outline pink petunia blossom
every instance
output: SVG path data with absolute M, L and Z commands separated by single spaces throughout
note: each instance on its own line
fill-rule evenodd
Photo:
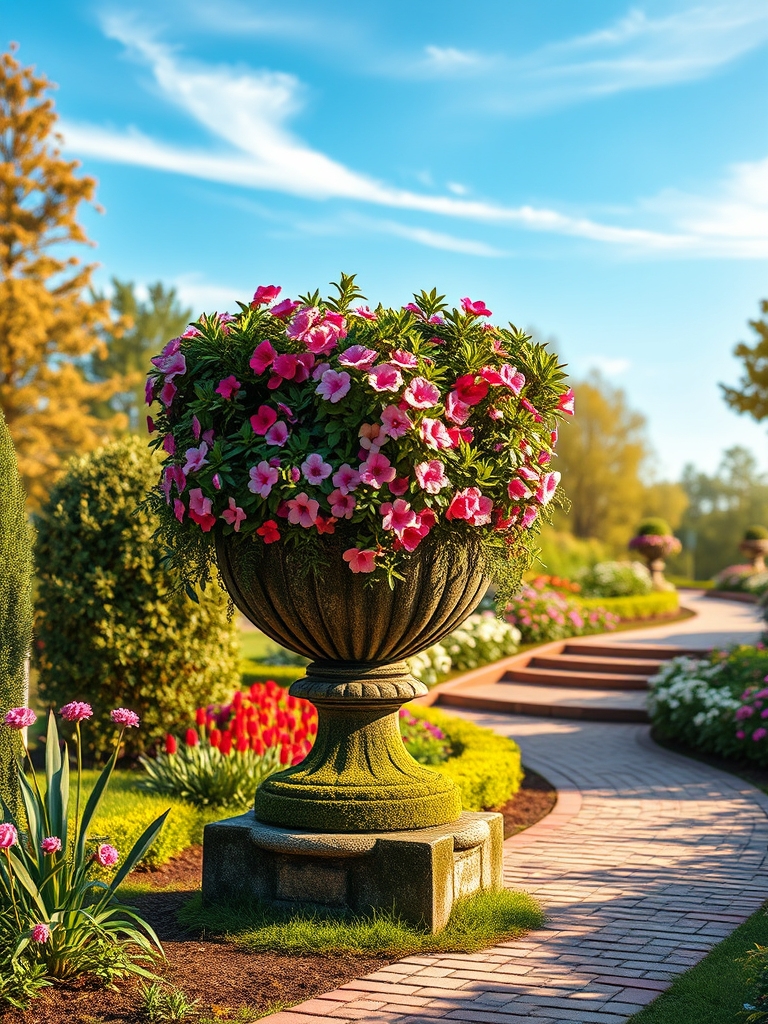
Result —
M 378 353 L 373 349 L 368 348 L 362 345 L 356 344 L 344 350 L 338 357 L 338 361 L 340 365 L 359 370 L 367 370 L 375 363 Z
M 356 500 L 351 494 L 342 492 L 338 487 L 329 494 L 328 500 L 333 516 L 339 519 L 350 519 L 356 505 Z
M 490 317 L 492 313 L 481 300 L 473 301 L 467 297 L 461 298 L 461 306 L 467 314 L 477 317 Z
M 221 490 L 222 484 L 222 480 L 220 474 L 217 473 L 213 475 L 212 480 L 213 487 L 217 490 Z
M 561 477 L 560 472 L 550 472 L 543 477 L 535 496 L 537 501 L 542 505 L 547 505 L 554 495 Z
M 282 421 L 278 421 L 266 431 L 265 438 L 268 444 L 280 447 L 284 446 L 289 437 L 289 430 L 287 425 Z
M 543 417 L 532 403 L 526 398 L 522 398 L 520 403 L 522 407 L 529 412 L 537 423 L 543 422 Z
M 460 426 L 464 424 L 471 414 L 470 406 L 461 401 L 457 391 L 451 391 L 446 398 L 445 407 L 446 418 L 452 422 Z
M 523 480 L 516 477 L 510 481 L 507 488 L 509 497 L 514 500 L 531 498 L 532 492 Z
M 559 409 L 568 415 L 574 415 L 575 409 L 575 397 L 573 389 L 570 389 L 560 396 L 558 402 L 558 409 Z
M 261 461 L 257 466 L 252 467 L 249 471 L 250 481 L 247 488 L 253 493 L 257 494 L 263 498 L 267 498 L 279 477 L 278 470 L 265 461 Z
M 334 404 L 339 402 L 349 392 L 351 385 L 351 376 L 345 371 L 338 372 L 332 369 L 327 369 L 322 376 L 320 382 L 315 390 L 317 394 Z
M 368 306 L 361 306 L 357 307 L 351 311 L 353 314 L 361 318 L 369 320 L 377 320 L 377 314 L 371 311 Z
M 199 330 L 195 326 L 189 325 L 182 334 L 180 338 L 187 338 L 200 337 L 201 335 Z
M 537 463 L 542 466 L 546 465 L 550 462 L 552 457 L 550 453 L 546 451 L 541 451 L 537 457 Z
M 180 352 L 181 338 L 174 338 L 165 347 L 159 356 L 154 357 L 150 360 L 153 365 L 159 369 L 164 376 L 166 382 L 172 381 L 175 376 L 183 375 L 186 371 L 186 365 L 185 356 Z
M 7 823 L 0 823 L 0 849 L 8 849 L 18 843 L 18 833 L 16 828 L 13 824 Z
M 503 364 L 499 371 L 489 366 L 483 367 L 480 371 L 480 376 L 489 383 L 493 385 L 505 387 L 517 395 L 519 394 L 525 384 L 525 376 L 514 367 L 509 364 Z
M 289 522 L 294 525 L 300 525 L 305 528 L 313 526 L 319 511 L 319 502 L 311 498 L 304 492 L 300 492 L 295 498 L 287 501 L 289 512 L 287 517 Z
M 55 836 L 44 837 L 40 845 L 42 852 L 48 855 L 62 851 L 62 842 L 60 838 Z
M 91 705 L 85 702 L 74 701 L 66 704 L 60 709 L 60 714 L 64 720 L 74 722 L 80 722 L 93 716 L 93 710 Z
M 388 483 L 388 488 L 391 494 L 398 497 L 406 493 L 410 484 L 408 476 L 401 478 L 396 478 Z
M 287 327 L 285 332 L 288 337 L 295 340 L 302 340 L 307 332 L 321 319 L 321 313 L 319 309 L 315 307 L 302 307 L 295 315 Z
M 208 445 L 210 449 L 213 444 L 214 440 L 215 432 L 213 428 L 208 430 L 204 431 L 202 437 L 204 442 Z
M 176 384 L 168 380 L 163 386 L 160 392 L 159 397 L 161 402 L 166 408 L 170 407 L 177 392 Z
M 259 286 L 257 287 L 250 305 L 253 308 L 263 305 L 267 305 L 274 301 L 281 291 L 281 286 L 269 285 L 267 286 Z
M 285 319 L 293 314 L 294 311 L 302 304 L 298 301 L 289 299 L 285 299 L 273 306 L 270 310 L 271 315 L 278 319 Z
M 242 507 L 238 506 L 236 501 L 233 497 L 229 497 L 228 501 L 229 507 L 222 512 L 221 517 L 226 522 L 233 527 L 235 532 L 239 532 L 241 524 L 247 517 Z
M 337 346 L 340 335 L 340 332 L 332 323 L 324 322 L 313 327 L 304 335 L 303 340 L 310 351 L 316 355 L 327 355 Z
M 115 865 L 119 858 L 118 850 L 112 845 L 104 843 L 97 846 L 95 858 L 99 865 L 103 867 L 110 867 Z
M 230 376 L 221 380 L 215 391 L 219 394 L 226 400 L 231 400 L 241 388 L 241 384 L 234 375 Z
M 49 940 L 51 932 L 49 926 L 44 923 L 37 923 L 33 928 L 31 932 L 31 938 L 33 942 L 40 944 L 45 944 Z
M 322 362 L 315 366 L 312 372 L 312 379 L 317 381 L 321 379 L 323 375 L 327 370 L 331 369 L 331 364 L 327 362 Z
M 32 709 L 25 707 L 18 707 L 8 710 L 3 719 L 3 723 L 8 727 L 17 730 L 27 728 L 33 724 L 38 719 L 35 713 Z
M 332 475 L 332 482 L 342 495 L 347 495 L 359 485 L 360 481 L 360 476 L 359 472 L 346 463 L 341 465 L 337 471 Z
M 412 423 L 407 414 L 394 405 L 389 405 L 381 412 L 381 419 L 384 431 L 387 437 L 396 439 L 404 435 L 411 428 Z
M 418 358 L 415 354 L 399 349 L 392 352 L 390 356 L 390 361 L 396 365 L 403 368 L 413 368 L 418 366 Z
M 463 428 L 459 427 L 450 427 L 447 431 L 451 443 L 451 447 L 456 448 L 462 442 L 470 445 L 474 437 L 474 430 L 470 427 Z M 497 445 L 494 450 L 499 451 L 503 449 L 504 445 Z
M 375 564 L 376 552 L 370 549 L 364 550 L 356 548 L 350 548 L 344 552 L 342 557 L 349 565 L 351 571 L 356 574 L 373 572 L 376 568 Z
M 470 487 L 456 492 L 449 507 L 446 511 L 445 516 L 447 520 L 462 519 L 475 526 L 485 525 L 491 522 L 492 504 L 491 499 L 482 495 L 478 488 Z
M 269 341 L 265 340 L 256 347 L 250 359 L 249 364 L 256 374 L 260 374 L 266 371 L 272 364 L 277 355 L 276 351 Z
M 521 526 L 528 529 L 538 516 L 538 509 L 536 506 L 530 505 L 524 511 L 521 521 Z
M 538 484 L 540 480 L 540 474 L 528 466 L 523 465 L 517 468 L 517 474 L 524 479 L 530 482 L 534 482 Z
M 410 504 L 401 498 L 397 498 L 394 503 L 387 502 L 382 504 L 379 509 L 383 518 L 382 523 L 383 529 L 394 532 L 399 536 L 406 528 L 415 526 L 417 522 L 417 516 Z
M 117 724 L 124 728 L 138 728 L 140 724 L 140 716 L 132 710 L 120 707 L 121 708 L 113 709 L 110 713 L 110 717 L 113 723 Z
M 451 438 L 445 426 L 440 420 L 431 419 L 425 417 L 421 422 L 419 428 L 421 440 L 428 446 L 439 450 L 452 447 L 453 445 Z
M 189 512 L 189 517 L 200 526 L 203 531 L 208 533 L 215 523 L 216 517 L 212 513 L 212 504 L 211 499 L 204 496 L 200 488 L 190 489 Z
M 396 474 L 395 468 L 391 466 L 390 460 L 385 456 L 379 453 L 371 453 L 365 461 L 360 465 L 360 479 L 362 483 L 370 485 L 377 489 L 395 478 Z
M 291 479 L 293 483 L 298 483 L 301 477 L 301 470 L 297 467 L 291 467 L 289 471 Z
M 305 478 L 309 483 L 317 485 L 321 483 L 331 475 L 332 471 L 332 466 L 324 461 L 321 455 L 317 453 L 311 453 L 301 465 L 301 471 Z
M 423 490 L 431 494 L 436 494 L 445 487 L 450 485 L 450 481 L 445 474 L 445 467 L 443 462 L 439 460 L 432 460 L 417 464 L 414 468 L 414 472 L 419 483 Z
M 148 377 L 145 383 L 145 403 L 150 406 L 154 400 L 154 390 L 156 382 L 153 377 Z
M 410 382 L 403 394 L 403 398 L 411 407 L 419 409 L 425 409 L 434 407 L 440 401 L 440 391 L 435 385 L 423 377 L 414 377 Z
M 414 551 L 421 542 L 429 533 L 431 528 L 436 523 L 436 517 L 434 513 L 431 509 L 424 509 L 417 517 L 415 525 L 405 528 L 401 533 L 396 544 L 400 544 L 405 549 L 410 552 Z
M 277 420 L 277 412 L 269 406 L 261 405 L 255 414 L 250 417 L 250 423 L 254 433 L 262 436 L 266 434 L 269 429 Z
M 176 498 L 174 501 L 174 514 L 179 522 L 183 522 L 184 517 L 186 513 L 186 507 L 180 499 Z
M 466 374 L 459 377 L 456 381 L 454 387 L 459 401 L 466 405 L 471 406 L 478 404 L 487 396 L 489 388 L 489 384 L 487 380 L 483 379 L 477 380 L 476 374 Z
M 375 391 L 380 392 L 395 392 L 402 386 L 403 380 L 400 371 L 394 366 L 388 363 L 384 363 L 372 368 L 368 375 L 368 382 Z
M 199 440 L 201 436 L 202 430 L 202 426 L 199 419 L 197 415 L 193 415 L 191 423 L 193 435 L 195 440 Z
M 187 476 L 191 472 L 196 472 L 203 466 L 208 464 L 208 460 L 204 457 L 208 454 L 208 446 L 204 441 L 198 448 L 191 448 L 186 450 L 186 461 L 181 471 Z

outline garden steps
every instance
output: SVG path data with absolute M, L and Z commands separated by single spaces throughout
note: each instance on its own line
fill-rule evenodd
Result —
M 547 668 L 532 666 L 514 669 L 506 673 L 498 682 L 499 684 L 510 683 L 526 683 L 532 685 L 545 685 L 604 690 L 647 690 L 647 677 L 635 674 L 622 674 L 604 671 L 579 671 L 566 666 L 554 666 Z

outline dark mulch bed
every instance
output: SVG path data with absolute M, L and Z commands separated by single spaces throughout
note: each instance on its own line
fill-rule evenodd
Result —
M 133 873 L 137 882 L 151 884 L 153 891 L 130 898 L 157 931 L 168 959 L 156 969 L 173 985 L 183 990 L 189 999 L 197 999 L 204 1019 L 224 1022 L 234 1019 L 243 1006 L 253 1011 L 253 1020 L 259 1014 L 307 1000 L 392 962 L 392 958 L 376 956 L 252 953 L 226 942 L 192 935 L 177 923 L 177 911 L 200 885 L 202 847 L 192 847 L 159 869 Z M 83 982 L 47 989 L 26 1012 L 10 1010 L 0 1014 L 0 1024 L 145 1024 L 137 981 L 122 982 L 119 992 L 106 991 Z M 523 830 L 550 812 L 556 800 L 556 791 L 541 775 L 527 770 L 520 791 L 501 809 L 505 822 L 505 837 Z

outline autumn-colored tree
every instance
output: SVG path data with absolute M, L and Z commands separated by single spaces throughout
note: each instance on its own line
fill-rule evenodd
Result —
M 749 325 L 758 337 L 753 347 L 741 342 L 734 349 L 734 355 L 744 362 L 744 372 L 737 388 L 732 388 L 721 384 L 726 403 L 739 412 L 748 414 L 758 421 L 768 418 L 768 300 L 762 300 L 760 305 L 763 318 L 749 321 Z
M 76 218 L 80 202 L 93 202 L 95 179 L 77 176 L 78 163 L 64 160 L 60 153 L 61 136 L 56 133 L 57 116 L 48 93 L 50 82 L 16 60 L 14 47 L 0 55 L 0 341 L 0 404 L 15 444 L 24 487 L 33 503 L 39 501 L 69 454 L 94 449 L 116 424 L 115 420 L 98 419 L 89 409 L 93 402 L 107 399 L 120 384 L 87 380 L 82 363 L 103 345 L 98 332 L 109 324 L 108 302 L 91 302 L 87 293 L 93 269 L 73 254 L 73 245 L 89 243 Z

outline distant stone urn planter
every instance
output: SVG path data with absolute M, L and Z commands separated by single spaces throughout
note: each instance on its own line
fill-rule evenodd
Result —
M 286 828 L 338 833 L 402 831 L 452 823 L 462 814 L 459 794 L 451 780 L 417 763 L 403 747 L 397 714 L 402 705 L 428 690 L 411 676 L 403 659 L 416 654 L 453 631 L 477 606 L 488 585 L 479 543 L 449 544 L 428 538 L 418 547 L 405 579 L 389 584 L 350 573 L 340 554 L 347 544 L 341 531 L 322 538 L 327 547 L 327 566 L 303 573 L 294 553 L 284 544 L 265 545 L 234 535 L 217 538 L 216 556 L 226 586 L 235 604 L 257 627 L 281 645 L 312 659 L 305 677 L 292 684 L 290 694 L 310 700 L 318 709 L 318 734 L 312 750 L 302 763 L 274 774 L 257 788 L 254 813 L 261 822 Z
M 768 539 L 744 539 L 740 544 L 740 550 L 750 561 L 752 568 L 755 573 L 765 571 L 766 567 L 765 562 L 765 557 L 768 552 Z
M 668 591 L 675 588 L 664 578 L 665 560 L 669 555 L 678 553 L 682 547 L 680 540 L 672 535 L 639 534 L 631 539 L 628 547 L 645 559 L 652 577 L 652 588 L 657 591 Z

